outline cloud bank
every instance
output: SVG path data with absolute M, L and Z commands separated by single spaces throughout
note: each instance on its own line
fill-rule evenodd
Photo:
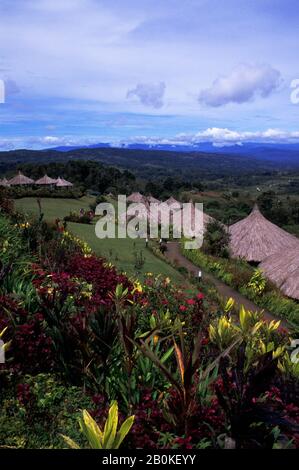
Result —
M 238 145 L 242 145 L 248 143 L 282 144 L 299 143 L 299 131 L 285 131 L 278 129 L 268 129 L 264 131 L 238 131 L 225 128 L 212 127 L 198 132 L 194 134 L 181 133 L 171 138 L 147 137 L 136 137 L 130 140 L 129 143 L 140 143 L 151 145 L 167 145 L 184 146 L 188 145 L 192 146 L 196 146 L 202 143 L 210 143 L 217 147 Z M 121 143 L 128 143 L 124 141 Z
M 164 103 L 163 99 L 164 97 L 166 86 L 164 82 L 161 82 L 157 84 L 151 84 L 141 83 L 137 84 L 134 89 L 128 90 L 127 94 L 127 98 L 137 97 L 141 103 L 145 106 L 152 107 L 156 109 L 163 107 Z
M 265 98 L 278 88 L 281 82 L 281 76 L 280 72 L 269 65 L 259 65 L 255 66 L 246 64 L 241 64 L 232 71 L 230 75 L 220 77 L 215 80 L 210 88 L 201 91 L 198 99 L 200 103 L 213 107 L 219 107 L 231 103 L 241 104 L 251 101 L 258 96 Z
M 60 146 L 82 146 L 96 144 L 101 142 L 105 142 L 113 147 L 124 146 L 131 144 L 145 144 L 154 147 L 158 145 L 189 146 L 195 148 L 201 144 L 205 143 L 209 143 L 216 147 L 226 147 L 238 145 L 242 146 L 248 143 L 273 144 L 299 144 L 299 131 L 286 131 L 278 129 L 269 129 L 262 131 L 239 131 L 226 128 L 221 128 L 213 127 L 191 134 L 181 133 L 169 138 L 159 137 L 137 136 L 122 140 L 117 140 L 109 139 L 103 140 L 103 138 L 94 136 L 85 138 L 71 135 L 63 136 L 54 136 L 49 135 L 41 137 L 28 137 L 25 145 L 22 138 L 0 138 L 0 150 L 11 150 L 17 148 L 34 148 L 39 149 Z

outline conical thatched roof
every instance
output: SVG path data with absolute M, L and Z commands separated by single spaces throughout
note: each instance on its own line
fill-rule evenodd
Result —
M 49 177 L 45 174 L 44 176 L 36 181 L 35 182 L 36 185 L 51 185 L 56 184 L 57 180 Z
M 257 205 L 256 204 L 250 215 L 244 219 L 230 226 L 229 231 L 231 237 L 230 246 L 232 256 L 243 258 L 250 262 L 260 262 L 269 256 L 279 251 L 292 248 L 298 246 L 298 239 L 269 221 L 261 213 Z
M 18 175 L 9 180 L 8 183 L 13 186 L 16 185 L 30 185 L 34 183 L 34 180 L 31 179 L 27 177 L 20 172 L 19 171 Z
M 171 196 L 171 197 L 164 202 L 168 205 L 173 205 L 175 204 L 180 206 L 181 208 L 182 204 L 181 203 Z
M 147 200 L 146 199 L 142 194 L 138 192 L 134 192 L 129 196 L 127 198 L 127 202 L 138 203 L 143 203 Z
M 64 179 L 59 177 L 56 181 L 56 186 L 59 187 L 70 187 L 74 185 L 70 182 Z
M 0 179 L 0 186 L 9 187 L 10 185 L 7 179 L 5 177 L 2 179 Z
M 260 267 L 266 277 L 278 287 L 280 288 L 285 295 L 299 300 L 299 239 L 298 241 L 298 246 L 292 249 L 282 251 L 274 254 L 264 260 L 260 265 Z

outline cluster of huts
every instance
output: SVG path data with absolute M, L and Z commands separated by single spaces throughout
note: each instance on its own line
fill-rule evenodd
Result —
M 8 180 L 6 178 L 0 179 L 0 186 L 4 187 L 19 186 L 31 186 L 36 185 L 45 187 L 45 186 L 53 188 L 54 187 L 71 187 L 74 185 L 68 181 L 63 178 L 59 177 L 56 179 L 51 178 L 45 174 L 42 178 L 34 181 L 34 180 L 26 176 L 19 171 L 18 174 L 12 178 Z
M 233 258 L 241 258 L 260 267 L 265 276 L 279 288 L 287 296 L 299 300 L 299 239 L 271 222 L 264 217 L 260 211 L 256 204 L 249 216 L 227 228 L 230 234 L 230 251 Z M 152 197 L 146 197 L 139 193 L 133 193 L 126 200 L 130 202 L 149 204 L 154 202 L 159 203 L 160 201 Z M 204 231 L 208 224 L 213 218 L 203 213 Z M 181 204 L 172 197 L 164 202 L 169 205 L 175 204 L 181 207 Z M 195 206 L 191 211 L 195 211 Z
M 182 207 L 182 203 L 177 200 L 171 196 L 170 198 L 165 201 L 161 201 L 152 196 L 143 196 L 140 192 L 135 192 L 126 198 L 129 203 L 143 203 L 145 206 L 147 212 L 147 216 L 151 217 L 150 204 L 157 203 L 161 204 L 163 202 L 162 206 L 160 208 L 160 213 L 158 214 L 159 218 L 159 223 L 163 217 L 163 208 L 165 208 L 165 213 L 167 213 L 168 215 L 167 206 L 171 206 L 176 210 L 181 212 Z M 191 216 L 190 223 L 193 227 L 195 217 L 196 209 L 194 204 L 190 200 L 191 206 Z M 213 218 L 203 212 L 203 220 L 204 230 L 208 224 Z M 171 218 L 173 217 L 171 214 Z

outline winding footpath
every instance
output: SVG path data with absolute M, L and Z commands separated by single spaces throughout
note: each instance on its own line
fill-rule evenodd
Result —
M 221 281 L 211 274 L 206 272 L 186 258 L 181 252 L 179 242 L 167 242 L 167 250 L 164 255 L 173 263 L 180 267 L 186 268 L 190 274 L 197 278 L 199 269 L 202 273 L 202 280 L 205 280 L 213 284 L 220 295 L 223 299 L 233 298 L 237 306 L 241 308 L 242 304 L 246 310 L 257 311 L 262 313 L 265 320 L 269 321 L 274 320 L 280 320 L 281 322 L 280 326 L 288 330 L 289 326 L 286 321 L 274 316 L 273 314 L 261 308 L 234 289 Z

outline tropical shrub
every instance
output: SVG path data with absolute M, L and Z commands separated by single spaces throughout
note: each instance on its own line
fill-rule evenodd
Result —
M 118 449 L 129 432 L 134 422 L 134 416 L 131 416 L 126 419 L 118 430 L 118 422 L 119 418 L 118 413 L 118 406 L 117 402 L 112 402 L 109 410 L 107 419 L 103 430 L 102 431 L 96 422 L 85 409 L 82 414 L 82 416 L 79 420 L 79 423 L 81 431 L 88 442 L 90 448 L 95 449 Z M 66 436 L 62 436 L 70 447 L 78 449 L 80 447 L 73 440 Z
M 0 331 L 5 330 L 4 339 L 11 342 L 6 361 L 0 368 L 0 439 L 4 446 L 27 447 L 64 447 L 63 434 L 80 447 L 118 447 L 122 438 L 117 432 L 130 427 L 125 416 L 135 417 L 133 425 L 123 444 L 130 448 L 144 447 L 155 448 L 260 447 L 298 446 L 297 427 L 299 420 L 297 367 L 293 363 L 290 339 L 277 322 L 264 322 L 260 314 L 241 309 L 236 319 L 232 298 L 224 306 L 211 304 L 205 296 L 195 288 L 183 292 L 168 279 L 148 273 L 143 283 L 119 274 L 112 265 L 94 255 L 86 244 L 69 233 L 59 220 L 45 231 L 38 222 L 38 244 L 28 243 L 26 221 L 15 214 L 13 222 L 0 216 L 0 257 L 7 269 L 2 271 L 0 299 Z M 271 300 L 266 288 L 261 296 L 255 298 Z M 78 417 L 81 421 L 82 434 L 77 427 Z M 127 424 L 118 430 L 118 421 Z M 254 273 L 250 270 L 246 286 Z M 6 244 L 6 228 L 10 232 Z M 14 257 L 14 242 L 18 260 Z M 112 411 L 108 405 L 115 401 Z M 221 260 L 220 267 L 226 273 Z M 112 436 L 107 429 L 113 429 Z
M 90 413 L 94 413 L 96 406 L 92 399 L 79 387 L 66 385 L 58 378 L 50 374 L 43 374 L 33 376 L 27 375 L 22 376 L 16 384 L 12 383 L 9 388 L 2 389 L 0 396 L 0 441 L 2 446 L 29 448 L 64 448 L 64 443 L 60 436 L 61 433 L 66 433 L 80 445 L 84 446 L 84 439 L 78 428 L 78 420 L 84 408 L 88 409 Z
M 218 258 L 213 257 L 206 254 L 199 250 L 184 250 L 182 247 L 184 256 L 189 259 L 195 264 L 213 274 L 227 284 L 237 290 L 246 297 L 255 302 L 258 306 L 271 312 L 275 315 L 286 319 L 298 327 L 299 323 L 299 306 L 297 302 L 284 296 L 280 291 L 265 278 L 259 269 L 253 269 L 249 264 L 242 260 L 237 260 Z
M 64 217 L 64 221 L 69 222 L 79 223 L 86 224 L 91 224 L 94 216 L 94 213 L 91 211 L 80 211 L 79 213 L 71 212 L 69 215 Z
M 228 258 L 229 256 L 229 246 L 230 236 L 228 231 L 226 227 L 222 224 L 216 220 L 212 220 L 208 224 L 206 228 L 203 248 L 205 252 L 213 256 Z
M 249 312 L 242 307 L 239 314 L 239 325 L 223 316 L 219 319 L 216 326 L 210 325 L 210 338 L 222 351 L 224 346 L 223 341 L 226 340 L 225 346 L 229 344 L 235 344 L 235 348 L 230 348 L 230 352 L 221 357 L 219 365 L 220 378 L 216 381 L 215 390 L 220 404 L 230 425 L 229 437 L 231 446 L 238 448 L 252 446 L 264 448 L 273 448 L 275 441 L 274 425 L 280 422 L 282 427 L 277 433 L 283 432 L 287 434 L 299 431 L 299 427 L 295 421 L 284 419 L 285 410 L 283 406 L 279 411 L 272 403 L 265 399 L 274 383 L 279 380 L 279 371 L 296 375 L 297 367 L 291 365 L 287 354 L 288 338 L 278 334 L 279 322 L 263 322 L 260 315 Z

